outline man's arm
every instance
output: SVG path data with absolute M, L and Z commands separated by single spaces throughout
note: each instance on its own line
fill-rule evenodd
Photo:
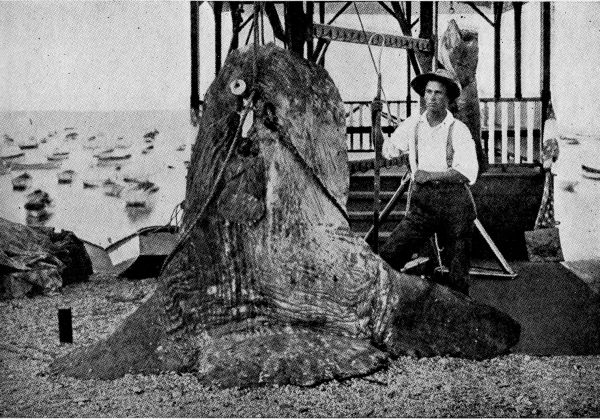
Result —
M 409 144 L 409 138 L 410 128 L 414 122 L 410 122 L 410 118 L 399 124 L 394 131 L 389 137 L 384 136 L 384 141 L 382 149 L 382 154 L 384 158 L 389 159 L 400 156 L 400 155 L 408 152 Z

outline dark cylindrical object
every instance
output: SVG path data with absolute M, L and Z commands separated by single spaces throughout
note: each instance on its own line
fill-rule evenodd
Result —
M 64 309 L 58 309 L 59 334 L 59 341 L 62 343 L 73 343 L 72 319 L 72 315 L 71 308 Z

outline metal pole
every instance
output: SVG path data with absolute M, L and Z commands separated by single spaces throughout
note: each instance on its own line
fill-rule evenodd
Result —
M 199 3 L 196 1 L 190 1 L 191 47 L 191 83 L 190 102 L 191 122 L 195 127 L 198 122 L 200 102 L 199 91 L 200 76 L 199 71 Z
M 520 2 L 513 2 L 514 11 L 515 51 L 515 99 L 521 99 L 522 97 L 521 72 L 522 70 L 522 38 L 522 23 L 521 19 L 522 13 L 522 8 L 523 4 Z
M 411 69 L 410 56 L 410 52 L 407 48 L 407 93 L 406 100 L 407 104 L 406 115 L 407 118 L 411 116 L 412 100 L 412 94 L 410 82 L 411 80 Z M 406 18 L 410 24 L 411 18 L 411 1 L 405 2 L 406 8 Z
M 213 7 L 214 16 L 215 22 L 215 74 L 218 74 L 221 68 L 221 59 L 222 49 L 221 42 L 222 28 L 221 15 L 222 3 L 218 2 L 214 2 Z
M 494 2 L 494 98 L 498 100 L 501 96 L 501 24 L 503 4 L 502 2 Z
M 541 3 L 541 46 L 542 44 L 541 53 L 542 72 L 541 77 L 542 121 L 542 139 L 544 122 L 548 116 L 548 110 L 551 97 L 550 85 L 551 43 L 551 3 Z
M 432 70 L 434 73 L 437 69 L 437 60 L 438 38 L 438 18 L 439 8 L 438 1 L 433 2 L 434 13 L 433 11 L 434 17 L 433 27 L 432 42 L 433 47 L 432 58 Z
M 380 165 L 382 148 L 381 119 L 382 104 L 381 99 L 381 73 L 378 72 L 377 85 L 377 90 L 375 98 L 372 103 L 371 116 L 372 116 L 371 133 L 371 137 L 375 151 L 374 171 L 373 220 L 374 241 L 372 247 L 374 253 L 378 253 L 379 229 L 380 182 Z

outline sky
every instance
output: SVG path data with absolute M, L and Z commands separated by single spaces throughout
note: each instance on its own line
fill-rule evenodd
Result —
M 190 64 L 189 1 L 0 1 L 0 110 L 70 110 L 189 109 Z M 600 102 L 592 96 L 600 90 L 600 2 L 573 2 L 559 1 L 554 8 L 552 66 L 552 95 L 561 124 L 573 130 L 600 132 Z M 370 99 L 375 88 L 374 72 L 366 47 L 335 43 L 328 52 L 327 68 L 340 89 L 343 99 Z M 524 95 L 538 96 L 539 89 L 539 4 L 528 2 L 524 8 L 523 41 Z M 477 30 L 480 35 L 480 62 L 478 72 L 480 95 L 487 98 L 492 94 L 493 63 L 491 51 L 493 45 L 492 30 L 486 22 L 474 13 L 467 15 L 440 16 L 440 31 L 444 30 L 447 19 L 455 18 L 461 26 Z M 201 91 L 205 91 L 214 76 L 214 24 L 209 3 L 203 2 L 200 19 L 201 35 Z M 396 86 L 405 85 L 402 54 L 396 51 L 383 53 L 384 87 L 390 99 L 400 99 Z M 514 87 L 512 72 L 512 12 L 505 12 L 502 26 L 503 92 L 511 92 Z M 363 19 L 367 30 L 397 32 L 397 24 L 392 21 L 364 15 Z M 342 16 L 336 23 L 341 26 L 361 27 L 354 13 Z M 223 16 L 224 56 L 228 45 L 229 14 Z M 265 40 L 273 40 L 268 32 Z
M 189 55 L 189 1 L 141 1 L 32 1 L 0 2 L 0 110 L 101 110 L 140 109 L 189 109 L 190 60 Z

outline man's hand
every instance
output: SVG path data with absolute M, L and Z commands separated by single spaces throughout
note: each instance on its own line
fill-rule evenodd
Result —
M 400 153 L 398 149 L 393 145 L 390 143 L 392 142 L 387 139 L 383 141 L 382 152 L 382 156 L 388 160 L 395 157 L 398 157 Z

